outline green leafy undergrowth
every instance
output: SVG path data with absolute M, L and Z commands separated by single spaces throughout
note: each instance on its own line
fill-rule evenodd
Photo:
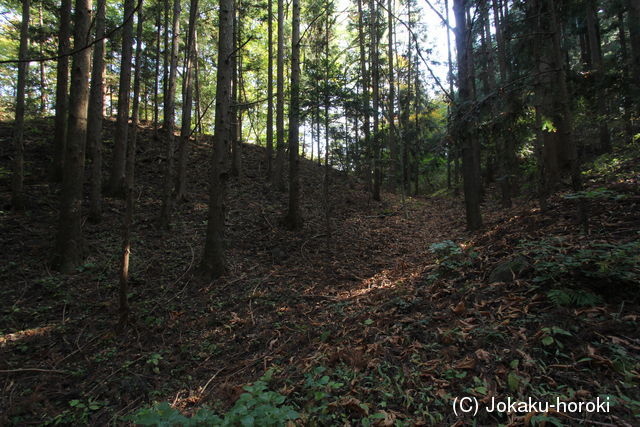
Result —
M 432 278 L 435 279 L 441 276 L 446 276 L 459 271 L 472 265 L 478 254 L 473 251 L 464 249 L 459 245 L 450 240 L 447 240 L 435 243 L 430 245 L 429 250 L 436 256 L 436 260 L 438 267 L 435 273 L 432 273 Z
M 250 426 L 258 425 L 263 426 L 282 426 L 293 420 L 298 419 L 299 415 L 292 406 L 284 405 L 286 397 L 277 392 L 269 390 L 267 382 L 271 379 L 272 372 L 268 371 L 261 379 L 253 384 L 244 387 L 245 391 L 235 403 L 233 407 L 223 415 L 219 415 L 207 408 L 203 408 L 191 417 L 186 417 L 167 403 L 163 402 L 152 407 L 140 410 L 131 417 L 131 421 L 139 425 L 166 426 Z
M 573 245 L 560 238 L 526 242 L 520 245 L 524 253 L 533 259 L 533 266 L 535 273 L 534 282 L 554 284 L 554 288 L 547 293 L 548 297 L 555 303 L 559 305 L 569 305 L 586 306 L 601 303 L 601 298 L 585 287 L 589 284 L 593 290 L 605 290 L 609 292 L 624 292 L 630 286 L 636 289 L 640 279 L 640 240 L 634 240 L 623 243 L 589 242 L 580 246 Z
M 607 189 L 603 187 L 591 189 L 565 194 L 563 197 L 570 200 L 580 199 L 593 200 L 604 199 L 617 200 L 621 200 L 627 198 L 627 195 L 618 193 L 614 191 Z

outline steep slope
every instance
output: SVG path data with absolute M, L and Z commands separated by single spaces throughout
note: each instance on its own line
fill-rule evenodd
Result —
M 486 228 L 473 236 L 466 233 L 459 199 L 408 199 L 404 205 L 393 194 L 385 194 L 383 203 L 372 202 L 360 182 L 333 171 L 329 203 L 330 227 L 327 231 L 322 191 L 323 168 L 304 160 L 301 165 L 304 229 L 296 234 L 280 226 L 287 198 L 262 180 L 262 148 L 244 146 L 244 176 L 230 181 L 227 204 L 229 274 L 213 283 L 200 283 L 193 275 L 204 239 L 209 151 L 207 137 L 195 146 L 189 172 L 189 201 L 179 205 L 171 233 L 159 233 L 155 226 L 160 202 L 162 147 L 148 128 L 142 131 L 132 258 L 132 326 L 125 337 L 114 336 L 122 201 L 107 199 L 104 224 L 85 224 L 89 257 L 76 275 L 63 276 L 46 269 L 56 217 L 57 191 L 44 183 L 47 125 L 41 123 L 27 134 L 30 208 L 25 217 L 3 211 L 1 224 L 3 264 L 1 271 L 0 373 L 3 377 L 0 422 L 4 424 L 50 421 L 99 424 L 124 421 L 124 416 L 155 401 L 167 401 L 188 415 L 206 404 L 222 413 L 235 402 L 243 387 L 274 368 L 269 385 L 300 413 L 303 423 L 335 424 L 453 424 L 472 421 L 471 415 L 458 417 L 451 406 L 455 397 L 474 396 L 482 406 L 511 397 L 515 399 L 586 401 L 609 397 L 610 413 L 549 413 L 548 423 L 596 422 L 632 426 L 640 409 L 637 385 L 640 354 L 637 288 L 638 258 L 638 160 L 631 150 L 594 164 L 588 189 L 582 194 L 560 194 L 550 200 L 550 212 L 540 212 L 532 201 L 522 200 L 512 211 L 500 211 L 491 199 L 484 205 Z M 481 413 L 475 419 L 480 425 L 530 425 L 543 421 L 534 413 Z M 584 234 L 575 213 L 578 197 L 589 206 L 589 234 Z M 2 202 L 8 201 L 7 177 L 2 176 Z M 2 151 L 1 166 L 7 168 L 8 153 Z

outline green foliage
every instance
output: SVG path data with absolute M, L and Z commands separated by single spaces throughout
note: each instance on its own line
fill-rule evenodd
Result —
M 314 419 L 327 422 L 334 418 L 330 412 L 330 405 L 335 399 L 334 392 L 341 388 L 344 384 L 340 382 L 332 380 L 329 376 L 325 374 L 326 368 L 321 366 L 315 368 L 312 372 L 305 374 L 304 393 L 307 403 L 305 410 Z
M 226 414 L 220 416 L 206 408 L 201 409 L 191 418 L 185 416 L 165 402 L 159 404 L 152 407 L 140 410 L 131 417 L 132 422 L 142 425 L 165 426 L 252 426 L 256 425 L 263 426 L 281 426 L 292 420 L 298 419 L 299 415 L 291 406 L 283 405 L 286 397 L 276 392 L 269 390 L 267 383 L 271 378 L 271 370 L 251 386 L 244 386 L 245 391 Z
M 575 306 L 579 307 L 590 306 L 594 306 L 602 302 L 602 298 L 594 293 L 585 290 L 565 288 L 551 289 L 547 294 L 547 297 L 555 304 L 561 306 Z
M 601 282 L 606 281 L 616 284 L 621 283 L 637 284 L 640 280 L 640 240 L 633 240 L 625 243 L 615 244 L 603 242 L 592 242 L 585 246 L 577 248 L 563 245 L 563 240 L 558 238 L 523 243 L 521 246 L 534 260 L 533 266 L 536 273 L 535 282 L 578 282 L 582 278 L 597 279 Z M 567 302 L 567 297 L 555 292 L 553 296 L 560 302 Z M 580 296 L 575 295 L 568 299 L 584 299 L 585 295 Z
M 89 400 L 74 399 L 68 402 L 69 407 L 70 408 L 62 412 L 52 419 L 45 422 L 46 425 L 58 425 L 62 424 L 69 425 L 85 425 L 89 424 L 89 419 L 92 413 L 97 411 L 108 405 L 108 402 L 102 402 L 90 398 Z
M 602 199 L 621 200 L 626 198 L 626 195 L 617 193 L 608 189 L 600 187 L 598 188 L 571 193 L 562 196 L 566 199 L 574 200 L 577 199 L 587 199 L 591 200 L 596 199 Z
M 572 336 L 571 333 L 561 328 L 554 326 L 550 327 L 545 327 L 541 329 L 542 334 L 541 337 L 541 342 L 544 346 L 548 346 L 555 345 L 558 349 L 562 349 L 565 347 L 557 337 L 562 335 L 567 336 Z
M 157 353 L 152 353 L 147 360 L 147 364 L 151 366 L 154 373 L 159 374 L 160 372 L 160 368 L 159 366 L 160 362 L 163 358 L 161 354 Z
M 474 259 L 477 257 L 477 253 L 470 251 L 466 251 L 457 244 L 450 240 L 445 240 L 445 241 L 434 243 L 430 245 L 429 250 L 436 255 L 438 267 L 437 275 L 441 273 L 451 273 L 472 265 Z

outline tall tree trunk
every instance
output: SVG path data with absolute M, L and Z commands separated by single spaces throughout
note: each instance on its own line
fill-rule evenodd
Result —
M 66 147 L 68 117 L 69 95 L 68 83 L 69 79 L 69 58 L 67 54 L 70 50 L 71 14 L 71 0 L 61 0 L 58 39 L 58 55 L 56 77 L 56 91 L 53 158 L 50 174 L 52 182 L 61 182 L 63 174 L 63 166 Z
M 413 29 L 414 28 L 412 15 L 411 0 L 407 4 L 407 18 L 409 30 L 409 37 L 407 53 L 407 58 L 406 95 L 403 97 L 401 109 L 402 113 L 402 132 L 401 130 L 403 151 L 402 156 L 402 183 L 404 192 L 407 193 L 411 191 L 410 178 L 409 180 L 411 166 L 410 161 L 410 151 L 414 151 L 409 147 L 412 142 L 410 139 L 410 125 L 409 118 L 411 113 L 413 60 L 412 55 Z
M 25 210 L 24 181 L 24 126 L 25 104 L 25 90 L 28 67 L 27 57 L 28 53 L 29 35 L 30 5 L 30 0 L 23 0 L 22 5 L 22 19 L 20 31 L 19 58 L 21 62 L 18 63 L 18 70 L 16 94 L 15 119 L 13 140 L 14 144 L 14 161 L 12 179 L 12 207 L 16 210 Z
M 624 17 L 623 12 L 618 12 L 617 17 L 618 34 L 622 61 L 621 72 L 621 85 L 623 96 L 623 102 L 624 112 L 623 117 L 625 128 L 625 135 L 628 143 L 633 143 L 633 128 L 631 119 L 632 113 L 632 104 L 631 87 L 629 79 L 629 57 L 627 49 L 627 41 L 625 32 Z
M 500 183 L 502 207 L 507 208 L 512 206 L 512 196 L 514 183 L 516 158 L 515 153 L 515 145 L 512 138 L 504 134 L 504 129 L 499 129 L 496 143 L 499 151 L 498 156 L 500 161 L 501 173 Z M 501 18 L 499 0 L 493 0 L 492 4 L 496 38 L 498 64 L 501 86 L 505 86 L 509 78 L 510 68 L 507 58 L 505 42 L 506 34 L 506 22 Z M 500 90 L 500 95 L 501 103 L 505 106 L 504 111 L 505 121 L 512 121 L 511 104 L 511 97 Z
M 640 89 L 640 3 L 636 0 L 627 0 L 628 13 L 629 15 L 628 26 L 630 35 L 631 53 L 632 51 L 631 60 L 632 64 L 631 69 L 634 81 L 636 82 L 637 89 Z M 639 101 L 637 105 L 640 105 Z
M 567 71 L 564 59 L 566 55 L 562 48 L 561 37 L 561 24 L 557 15 L 556 6 L 554 0 L 546 0 L 548 9 L 550 13 L 550 28 L 552 35 L 552 52 L 555 63 L 559 65 L 556 82 L 558 87 L 556 94 L 557 100 L 560 106 L 559 110 L 562 115 L 561 125 L 560 129 L 565 148 L 570 170 L 572 186 L 575 192 L 581 190 L 581 174 L 579 168 L 577 152 L 577 148 L 573 134 L 573 119 L 570 106 L 569 92 L 567 82 Z
M 447 104 L 447 162 L 448 166 L 447 179 L 447 187 L 451 188 L 451 164 L 452 160 L 456 166 L 459 152 L 457 140 L 453 138 L 451 126 L 452 120 L 452 108 L 451 101 Z M 453 67 L 451 45 L 451 39 L 449 27 L 450 20 L 449 17 L 449 5 L 448 0 L 445 0 L 445 12 L 447 27 L 446 26 L 448 65 L 448 71 L 447 78 L 449 86 L 449 92 L 452 97 L 454 95 L 453 74 Z M 456 173 L 454 184 L 457 190 L 458 181 Z
M 321 145 L 320 128 L 321 124 L 320 115 L 320 106 L 318 101 L 315 106 L 315 112 L 316 122 L 315 120 L 316 128 L 316 134 L 317 156 L 317 162 L 318 166 L 321 166 Z M 318 88 L 318 92 L 319 94 L 319 90 Z
M 401 182 L 399 162 L 400 163 L 398 146 L 396 138 L 395 115 L 395 87 L 393 30 L 394 30 L 392 9 L 393 5 L 393 0 L 387 0 L 387 15 L 388 51 L 387 55 L 388 59 L 388 73 L 389 85 L 388 104 L 389 126 L 387 134 L 387 140 L 390 151 L 391 157 L 392 188 L 396 189 Z
M 300 193 L 299 162 L 299 151 L 300 87 L 300 0 L 293 0 L 292 7 L 292 35 L 291 68 L 290 103 L 289 114 L 289 133 L 288 137 L 289 159 L 289 201 L 288 212 L 286 218 L 286 223 L 290 229 L 296 230 L 302 228 L 302 217 L 299 204 Z
M 369 0 L 370 18 L 370 38 L 371 48 L 370 48 L 372 84 L 373 104 L 373 139 L 372 143 L 373 147 L 372 151 L 374 168 L 373 185 L 372 198 L 377 201 L 381 201 L 381 182 L 382 178 L 381 167 L 381 149 L 379 139 L 379 74 L 378 51 L 378 28 L 377 21 L 378 13 L 376 9 L 374 0 Z
M 458 76 L 459 104 L 456 109 L 456 133 L 462 148 L 462 165 L 467 227 L 472 231 L 482 228 L 482 219 L 480 209 L 480 171 L 479 156 L 476 155 L 479 143 L 473 134 L 474 125 L 469 105 L 473 100 L 473 89 L 469 73 L 470 69 L 471 44 L 470 29 L 466 18 L 467 0 L 454 0 L 453 6 L 456 23 L 455 35 L 458 61 Z
M 193 87 L 194 73 L 195 51 L 195 34 L 197 22 L 198 10 L 198 0 L 191 0 L 190 5 L 188 37 L 185 55 L 185 62 L 183 82 L 183 96 L 182 119 L 180 138 L 180 144 L 178 152 L 178 168 L 176 176 L 175 193 L 175 197 L 177 201 L 183 200 L 186 195 L 187 164 L 189 152 L 189 142 L 191 135 L 192 107 L 193 103 Z
M 325 146 L 323 186 L 323 199 L 325 218 L 326 242 L 329 247 L 331 236 L 330 218 L 329 181 L 330 178 L 329 173 L 330 168 L 329 163 L 330 140 L 329 142 L 330 122 L 329 106 L 330 102 L 330 22 L 332 9 L 332 5 L 326 0 L 325 7 L 325 23 L 324 46 L 324 90 L 325 136 Z
M 164 121 L 163 128 L 166 147 L 166 153 L 162 202 L 160 217 L 160 229 L 167 229 L 170 225 L 174 202 L 172 191 L 174 162 L 174 155 L 175 137 L 174 133 L 175 123 L 175 99 L 177 72 L 179 39 L 180 7 L 180 0 L 174 0 L 173 7 L 172 32 L 169 78 L 167 85 L 167 90 L 166 97 L 164 101 Z
M 373 181 L 372 170 L 370 166 L 370 160 L 372 151 L 371 147 L 370 120 L 369 76 L 367 71 L 366 60 L 364 25 L 362 2 L 364 0 L 357 0 L 358 12 L 358 36 L 360 60 L 360 73 L 362 92 L 362 110 L 364 117 L 363 129 L 364 131 L 364 147 L 367 154 L 366 165 L 366 174 L 367 190 L 372 191 Z
M 627 0 L 629 37 L 631 46 L 630 67 L 631 78 L 633 93 L 633 97 L 635 100 L 635 114 L 632 116 L 640 117 L 640 3 L 636 0 Z M 633 134 L 637 133 L 639 130 L 638 122 L 640 120 L 636 119 L 633 124 Z
M 278 0 L 278 5 L 277 9 L 278 19 L 277 46 L 277 66 L 276 89 L 277 93 L 276 106 L 276 154 L 273 181 L 274 187 L 280 191 L 284 191 L 283 171 L 284 165 L 285 146 L 284 141 L 284 10 L 285 0 Z
M 241 97 L 241 84 L 240 86 L 241 76 L 242 56 L 240 47 L 241 41 L 241 33 L 240 29 L 242 20 L 241 21 L 240 10 L 242 6 L 240 0 L 235 0 L 234 29 L 234 48 L 233 63 L 234 67 L 233 74 L 233 83 L 232 92 L 233 106 L 232 110 L 234 126 L 232 136 L 232 154 L 231 175 L 236 177 L 240 175 L 241 166 L 242 116 L 242 110 L 239 106 Z
M 171 48 L 170 45 L 171 41 L 170 36 L 170 31 L 169 27 L 171 19 L 171 5 L 170 0 L 164 0 L 164 19 L 163 62 L 163 109 L 166 104 L 168 96 L 169 80 L 169 71 L 171 58 L 170 57 L 170 52 Z M 164 126 L 164 121 L 166 114 L 163 110 L 163 128 Z
M 266 141 L 266 176 L 268 182 L 272 179 L 273 138 L 273 16 L 272 12 L 273 6 L 273 0 L 268 0 L 268 15 L 267 19 L 268 27 L 268 60 L 267 93 L 267 108 Z
M 195 56 L 194 65 L 195 87 L 195 96 L 194 98 L 196 110 L 197 123 L 196 124 L 196 130 L 194 138 L 196 144 L 198 135 L 202 133 L 202 123 L 201 100 L 200 80 L 199 65 L 199 55 L 198 34 L 196 29 L 195 38 Z
M 40 61 L 39 65 L 40 79 L 40 113 L 43 114 L 46 112 L 47 100 L 46 80 L 45 67 L 45 61 Z M 40 2 L 39 9 L 39 24 L 40 28 L 44 28 L 43 17 L 43 6 Z M 44 57 L 44 43 L 39 43 L 39 52 L 41 57 Z
M 105 63 L 104 59 L 105 47 L 105 40 L 99 40 L 104 37 L 105 29 L 105 0 L 98 0 L 97 5 L 95 37 L 97 41 L 94 46 L 92 70 L 88 112 L 87 147 L 91 161 L 90 197 L 89 218 L 94 222 L 100 222 L 102 214 L 102 135 L 105 87 L 104 83 L 105 75 Z
M 122 50 L 120 76 L 118 95 L 118 107 L 114 139 L 114 145 L 108 189 L 109 194 L 116 196 L 124 196 L 124 186 L 127 140 L 128 139 L 131 72 L 133 49 L 133 15 L 135 7 L 135 0 L 124 0 L 124 24 L 122 32 Z
M 221 276 L 225 270 L 224 243 L 224 199 L 228 171 L 226 165 L 227 150 L 231 141 L 231 123 L 227 122 L 230 117 L 231 99 L 233 41 L 233 0 L 219 0 L 219 26 L 218 59 L 216 94 L 215 129 L 213 139 L 213 159 L 211 171 L 210 196 L 206 239 L 203 256 L 199 267 L 200 273 L 205 279 L 212 279 Z
M 78 51 L 74 54 L 71 75 L 71 82 L 73 89 L 69 102 L 69 117 L 63 178 L 60 215 L 53 263 L 54 267 L 65 273 L 70 273 L 81 263 L 83 256 L 82 218 L 81 213 L 87 125 L 89 74 L 91 53 L 90 49 L 81 49 L 88 44 L 91 16 L 91 0 L 76 0 L 75 7 L 74 32 L 74 48 Z
M 159 87 L 160 65 L 161 40 L 162 20 L 162 9 L 158 1 L 156 15 L 156 39 L 155 62 L 154 89 L 154 114 L 153 118 L 154 122 L 154 134 L 157 135 L 159 118 Z
M 135 166 L 137 135 L 139 119 L 139 115 L 141 75 L 141 63 L 143 59 L 142 43 L 143 25 L 144 19 L 142 5 L 142 0 L 140 0 L 140 7 L 138 11 L 138 21 L 137 26 L 133 97 L 132 116 L 132 127 L 127 149 L 125 184 L 125 213 L 123 219 L 122 253 L 119 288 L 119 319 L 118 330 L 122 332 L 127 324 L 129 315 L 128 291 L 129 275 L 129 261 L 131 253 L 131 230 L 133 222 L 134 210 L 134 200 Z
M 611 150 L 611 143 L 608 125 L 606 96 L 604 77 L 605 73 L 600 40 L 600 31 L 597 16 L 598 6 L 596 0 L 589 0 L 586 12 L 587 18 L 587 27 L 591 58 L 591 63 L 594 70 L 593 83 L 596 87 L 595 96 L 596 96 L 595 105 L 596 121 L 599 127 L 599 148 L 602 154 Z

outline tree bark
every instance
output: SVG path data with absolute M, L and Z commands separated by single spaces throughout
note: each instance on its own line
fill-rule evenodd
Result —
M 277 51 L 277 66 L 276 89 L 277 93 L 276 106 L 276 152 L 275 165 L 273 177 L 273 186 L 280 191 L 284 191 L 284 187 L 283 174 L 285 149 L 284 138 L 284 0 L 278 0 L 277 14 L 278 14 Z
M 184 200 L 186 195 L 187 162 L 188 160 L 191 131 L 193 96 L 194 64 L 195 62 L 195 34 L 197 22 L 198 10 L 198 0 L 191 0 L 190 5 L 188 38 L 185 55 L 185 62 L 183 82 L 183 96 L 182 119 L 180 138 L 180 145 L 178 153 L 178 168 L 176 177 L 175 194 L 175 199 L 178 201 Z
M 640 64 L 640 3 L 636 0 L 627 0 L 628 12 L 629 16 L 628 25 L 630 36 L 631 51 L 632 53 L 631 57 L 633 78 L 636 83 L 637 89 L 640 89 Z
M 131 230 L 133 222 L 134 212 L 134 200 L 135 166 L 137 135 L 139 119 L 140 92 L 141 78 L 141 64 L 143 56 L 142 45 L 142 32 L 144 19 L 142 5 L 142 0 L 140 0 L 140 7 L 138 11 L 138 18 L 136 40 L 135 67 L 134 76 L 133 101 L 132 112 L 132 127 L 127 149 L 125 184 L 125 213 L 123 219 L 123 228 L 122 251 L 119 291 L 119 320 L 118 329 L 121 333 L 127 324 L 130 310 L 128 300 L 129 266 L 129 261 L 131 253 Z
M 387 140 L 391 156 L 392 189 L 396 189 L 401 183 L 400 159 L 398 146 L 396 137 L 395 114 L 395 84 L 394 63 L 393 14 L 392 10 L 393 4 L 393 0 L 387 0 L 387 21 L 388 26 L 387 30 L 388 36 L 388 73 L 389 85 L 388 104 L 389 126 L 387 134 Z
M 377 201 L 381 201 L 381 181 L 382 177 L 381 168 L 381 148 L 379 142 L 379 75 L 378 52 L 378 45 L 377 12 L 374 0 L 369 0 L 370 18 L 370 39 L 371 46 L 370 50 L 371 62 L 372 86 L 373 104 L 373 136 L 372 143 L 373 147 L 372 154 L 374 169 L 372 198 Z
M 618 34 L 619 40 L 622 63 L 621 70 L 621 85 L 623 96 L 623 102 L 624 112 L 623 116 L 625 131 L 625 136 L 628 143 L 633 143 L 633 127 L 631 118 L 632 114 L 632 104 L 631 85 L 629 79 L 629 56 L 627 50 L 627 40 L 625 32 L 624 17 L 623 12 L 618 12 L 617 17 Z
M 53 156 L 53 160 L 51 166 L 50 177 L 53 182 L 58 182 L 62 181 L 64 157 L 66 149 L 69 96 L 68 82 L 69 80 L 69 58 L 67 55 L 70 49 L 71 15 L 71 0 L 61 0 L 60 13 L 60 24 L 58 36 L 58 55 L 56 77 L 56 97 L 55 110 Z
M 472 130 L 475 124 L 472 118 L 472 113 L 470 105 L 473 101 L 473 88 L 469 74 L 470 68 L 471 44 L 470 29 L 466 17 L 466 12 L 468 5 L 466 0 L 454 0 L 453 6 L 456 23 L 455 35 L 458 61 L 458 82 L 459 98 L 456 110 L 456 127 L 455 131 L 462 147 L 462 166 L 466 216 L 468 230 L 475 231 L 482 227 L 482 219 L 480 209 L 480 171 L 479 156 L 475 153 L 479 152 L 479 143 L 473 134 Z
M 90 195 L 89 218 L 96 223 L 101 221 L 102 213 L 102 129 L 103 125 L 105 64 L 104 57 L 106 40 L 101 40 L 105 32 L 105 0 L 97 0 L 95 40 L 99 40 L 94 44 L 93 61 L 89 101 L 87 139 L 87 149 L 91 158 L 90 181 Z
M 154 89 L 153 99 L 154 105 L 154 113 L 153 117 L 154 123 L 154 134 L 157 135 L 159 119 L 159 89 L 160 67 L 161 38 L 162 22 L 162 10 L 158 1 L 157 7 L 156 24 L 156 39 L 155 62 Z
M 175 123 L 175 99 L 179 42 L 180 4 L 180 0 L 174 0 L 173 7 L 172 32 L 169 77 L 167 84 L 167 90 L 166 97 L 164 101 L 164 119 L 163 124 L 164 138 L 166 146 L 166 153 L 162 202 L 160 217 L 160 228 L 165 230 L 169 227 L 173 210 L 174 200 L 172 192 L 174 161 L 174 155 L 175 137 L 174 133 Z
M 607 109 L 604 76 L 605 73 L 600 38 L 600 30 L 597 15 L 598 6 L 596 0 L 589 0 L 586 12 L 587 18 L 586 19 L 592 66 L 594 75 L 592 79 L 593 83 L 596 87 L 595 94 L 595 109 L 596 121 L 599 127 L 599 148 L 600 152 L 605 153 L 611 151 L 611 145 L 610 134 L 607 121 Z
M 239 106 L 241 97 L 241 78 L 242 56 L 240 45 L 241 41 L 241 33 L 240 28 L 242 20 L 240 14 L 241 5 L 240 0 L 235 0 L 234 9 L 234 36 L 233 75 L 232 98 L 233 105 L 232 110 L 234 127 L 232 134 L 232 154 L 231 175 L 237 178 L 240 174 L 241 169 L 242 129 L 242 110 Z
M 213 159 L 211 173 L 210 194 L 207 231 L 204 253 L 199 268 L 200 273 L 205 279 L 210 280 L 221 276 L 225 271 L 224 242 L 224 220 L 225 214 L 224 200 L 228 173 L 226 164 L 227 150 L 231 141 L 231 130 L 229 121 L 231 106 L 232 65 L 233 45 L 233 0 L 219 0 L 219 25 L 218 62 L 216 96 L 215 129 L 213 139 Z
M 272 13 L 273 5 L 273 0 L 268 0 L 268 15 L 267 19 L 268 29 L 268 60 L 267 93 L 267 108 L 266 141 L 266 151 L 265 155 L 266 165 L 266 177 L 269 182 L 272 178 L 273 139 L 273 17 Z
M 325 147 L 323 185 L 323 199 L 325 218 L 326 242 L 328 247 L 330 243 L 331 236 L 330 215 L 330 204 L 329 195 L 330 177 L 329 173 L 330 169 L 329 161 L 330 141 L 329 137 L 330 129 L 330 116 L 329 112 L 330 96 L 330 21 L 332 9 L 332 4 L 327 0 L 325 4 L 325 23 L 324 46 L 324 88 L 325 138 Z M 345 143 L 345 149 L 347 148 Z
M 367 154 L 366 165 L 366 179 L 368 191 L 372 191 L 372 170 L 370 166 L 371 151 L 370 118 L 369 77 L 366 64 L 366 56 L 363 13 L 362 0 L 357 0 L 358 12 L 358 36 L 360 60 L 360 72 L 362 92 L 362 110 L 364 117 L 363 129 L 364 131 L 364 146 Z
M 292 40 L 291 63 L 291 75 L 288 142 L 289 154 L 289 201 L 288 212 L 286 218 L 286 222 L 289 228 L 293 230 L 297 230 L 301 228 L 303 222 L 299 204 L 300 195 L 299 162 L 299 132 L 300 110 L 300 0 L 293 0 L 292 5 Z
M 28 55 L 29 35 L 30 7 L 30 0 L 22 0 L 22 19 L 20 29 L 19 60 L 26 62 L 18 62 L 18 70 L 16 94 L 15 119 L 13 139 L 14 149 L 14 156 L 12 180 L 12 200 L 11 202 L 13 209 L 20 211 L 25 209 L 24 180 L 24 134 L 25 90 L 28 67 L 29 63 L 25 61 Z
M 45 61 L 40 61 L 39 65 L 40 79 L 40 113 L 43 114 L 46 112 L 47 104 L 47 87 L 45 69 Z M 39 9 L 39 22 L 40 28 L 44 28 L 43 17 L 43 6 L 40 2 Z M 43 47 L 44 43 L 39 43 L 39 52 L 41 57 L 45 57 Z
M 91 53 L 90 49 L 82 49 L 73 55 L 73 61 L 71 75 L 71 84 L 74 89 L 69 101 L 69 117 L 61 198 L 61 205 L 53 266 L 64 273 L 70 273 L 81 263 L 83 255 L 82 219 L 81 212 L 86 139 L 90 59 Z M 87 45 L 91 18 L 91 0 L 76 0 L 74 30 L 74 48 L 78 49 Z
M 110 175 L 108 186 L 108 193 L 114 196 L 124 196 L 124 190 L 125 168 L 129 121 L 130 92 L 131 80 L 131 73 L 133 50 L 133 15 L 135 7 L 135 0 L 124 0 L 124 25 L 122 31 L 122 51 L 120 77 L 118 95 L 118 107 L 114 139 L 114 145 Z

